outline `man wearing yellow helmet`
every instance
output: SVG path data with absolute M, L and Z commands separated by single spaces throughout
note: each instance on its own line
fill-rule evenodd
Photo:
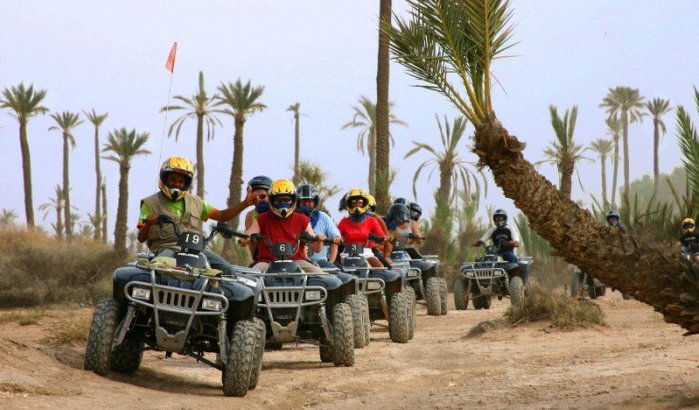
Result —
M 141 208 L 138 223 L 138 240 L 146 243 L 152 252 L 161 256 L 173 256 L 179 250 L 178 241 L 173 226 L 169 224 L 158 224 L 159 216 L 163 215 L 169 217 L 178 223 L 182 231 L 202 232 L 204 222 L 210 219 L 218 221 L 226 221 L 232 219 L 249 206 L 254 205 L 257 201 L 256 196 L 250 195 L 242 202 L 233 207 L 222 210 L 218 210 L 202 199 L 188 192 L 193 180 L 194 170 L 190 161 L 180 156 L 172 156 L 163 163 L 160 170 L 158 184 L 160 191 L 141 200 Z M 212 267 L 223 270 L 225 274 L 232 274 L 232 266 L 214 252 L 206 250 L 204 252 Z
M 316 236 L 307 215 L 293 211 L 297 208 L 298 198 L 295 185 L 287 179 L 281 179 L 273 182 L 268 192 L 270 212 L 266 212 L 259 214 L 246 231 L 247 235 L 260 234 L 268 238 L 272 244 L 284 242 L 295 243 L 304 231 L 312 236 Z M 261 271 L 265 271 L 269 263 L 275 259 L 267 246 L 258 244 L 254 268 Z M 305 246 L 299 246 L 291 259 L 297 262 L 304 272 L 323 272 L 320 268 L 305 259 Z M 309 244 L 315 252 L 320 252 L 323 246 L 319 241 Z M 239 242 L 244 245 L 248 244 L 250 240 L 244 239 Z
M 682 226 L 683 234 L 676 243 L 676 246 L 681 246 L 684 253 L 690 256 L 693 261 L 699 262 L 699 236 L 697 233 L 695 225 L 695 220 L 691 218 L 685 218 L 682 222 Z

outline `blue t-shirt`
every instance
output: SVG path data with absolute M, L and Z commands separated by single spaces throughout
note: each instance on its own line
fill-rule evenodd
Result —
M 337 227 L 331 217 L 322 211 L 318 211 L 318 215 L 317 218 L 312 218 L 312 228 L 316 234 L 323 234 L 329 239 L 333 239 L 334 237 L 341 236 Z M 322 249 L 319 253 L 313 253 L 309 258 L 314 261 L 324 260 L 328 260 L 329 250 L 330 246 L 324 245 Z

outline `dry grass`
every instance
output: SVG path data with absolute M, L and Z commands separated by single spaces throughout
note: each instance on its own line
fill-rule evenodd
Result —
M 530 283 L 526 292 L 524 302 L 521 306 L 512 305 L 505 311 L 505 318 L 507 322 L 513 325 L 530 322 L 548 320 L 553 328 L 569 329 L 576 327 L 584 327 L 592 325 L 605 325 L 603 312 L 597 304 L 589 300 L 570 297 L 567 293 L 547 290 L 534 284 Z
M 17 322 L 20 326 L 34 325 L 38 324 L 41 319 L 45 316 L 46 312 L 42 309 L 35 309 L 25 310 L 21 309 L 19 310 L 0 314 L 0 323 L 10 322 L 12 321 Z
M 92 316 L 90 311 L 80 311 L 75 314 L 68 317 L 63 316 L 47 324 L 45 330 L 45 336 L 41 341 L 43 344 L 54 347 L 63 345 L 84 344 L 87 340 L 91 324 Z
M 44 233 L 19 229 L 2 229 L 0 235 L 0 307 L 26 307 L 65 302 L 91 303 L 109 294 L 111 290 L 111 274 L 116 267 L 123 265 L 125 261 L 116 255 L 112 248 L 100 242 L 79 238 L 71 242 L 55 240 Z

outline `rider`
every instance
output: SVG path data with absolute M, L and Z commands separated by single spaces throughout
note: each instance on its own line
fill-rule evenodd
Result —
M 685 218 L 682 222 L 682 226 L 683 234 L 676 243 L 676 246 L 680 246 L 684 249 L 687 254 L 693 255 L 693 260 L 699 263 L 699 235 L 696 230 L 695 223 L 694 219 L 690 218 Z
M 329 246 L 324 245 L 319 253 L 314 252 L 309 258 L 323 268 L 334 268 L 333 262 L 335 261 L 338 251 L 338 245 L 341 241 L 341 235 L 334 222 L 329 215 L 324 212 L 319 210 L 319 193 L 316 187 L 310 184 L 301 184 L 297 189 L 297 195 L 299 199 L 299 205 L 297 210 L 310 218 L 311 225 L 316 234 L 324 236 L 333 240 L 333 244 Z
M 352 188 L 345 196 L 345 208 L 348 212 L 349 216 L 342 219 L 338 225 L 338 228 L 345 242 L 349 243 L 353 242 L 366 243 L 368 248 L 378 247 L 373 240 L 369 240 L 369 235 L 372 234 L 382 237 L 386 237 L 387 233 L 381 226 L 376 218 L 369 216 L 370 209 L 368 193 L 360 188 Z M 390 255 L 392 248 L 391 243 L 386 243 L 382 250 L 382 254 L 387 263 L 390 264 Z M 374 267 L 383 267 L 384 265 L 378 258 L 372 255 L 367 255 L 367 261 Z
M 627 233 L 627 229 L 620 221 L 620 216 L 617 210 L 612 209 L 607 213 L 606 218 L 607 222 L 609 226 L 615 227 L 623 234 Z
M 258 203 L 256 204 L 255 208 L 248 212 L 245 217 L 245 229 L 247 230 L 261 213 L 267 212 L 269 208 L 268 192 L 271 185 L 272 181 L 269 177 L 262 175 L 254 177 L 248 181 L 247 190 L 248 194 L 252 193 L 256 195 L 258 199 Z M 256 243 L 251 241 L 248 246 L 253 260 L 255 259 L 257 254 Z M 242 241 L 238 241 L 240 245 Z
M 174 227 L 168 223 L 158 223 L 168 219 L 176 221 L 183 230 L 201 233 L 205 220 L 212 219 L 218 221 L 227 221 L 238 215 L 247 207 L 256 204 L 257 200 L 254 195 L 248 195 L 246 199 L 233 207 L 222 210 L 218 210 L 202 199 L 188 192 L 193 180 L 194 171 L 192 163 L 184 157 L 178 156 L 171 156 L 161 165 L 158 182 L 159 192 L 142 199 L 138 226 L 138 240 L 146 243 L 151 251 L 158 256 L 168 256 L 173 257 L 180 249 Z M 227 275 L 233 275 L 233 267 L 220 256 L 209 250 L 203 250 L 204 254 L 207 258 L 212 268 L 219 269 Z
M 316 236 L 307 215 L 294 211 L 297 206 L 298 198 L 294 184 L 287 179 L 281 179 L 273 182 L 268 193 L 271 212 L 266 212 L 259 214 L 246 231 L 247 235 L 260 234 L 269 239 L 272 244 L 283 242 L 295 243 L 304 231 L 311 236 Z M 258 246 L 254 268 L 261 271 L 265 271 L 270 262 L 274 260 L 271 250 L 266 246 Z M 304 246 L 299 245 L 295 253 L 291 258 L 296 262 L 304 272 L 322 272 L 320 268 L 304 258 Z M 321 252 L 321 243 L 316 241 L 308 245 L 316 252 Z M 242 239 L 241 243 L 245 245 L 249 243 L 249 239 Z M 319 240 L 324 240 L 325 236 L 319 235 Z
M 496 209 L 493 214 L 493 219 L 494 225 L 486 231 L 482 237 L 472 246 L 479 246 L 483 245 L 488 241 L 495 245 L 497 253 L 506 261 L 512 263 L 520 263 L 516 255 L 515 256 L 514 248 L 519 246 L 519 238 L 516 231 L 510 228 L 507 224 L 508 217 L 506 211 L 502 209 Z M 528 275 L 527 269 L 525 267 L 522 272 L 522 280 L 526 283 Z

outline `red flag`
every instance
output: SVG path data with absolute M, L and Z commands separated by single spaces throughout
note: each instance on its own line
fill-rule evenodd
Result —
M 174 73 L 175 62 L 176 58 L 177 48 L 177 42 L 174 42 L 167 59 L 167 61 L 165 65 L 166 69 L 172 73 Z

